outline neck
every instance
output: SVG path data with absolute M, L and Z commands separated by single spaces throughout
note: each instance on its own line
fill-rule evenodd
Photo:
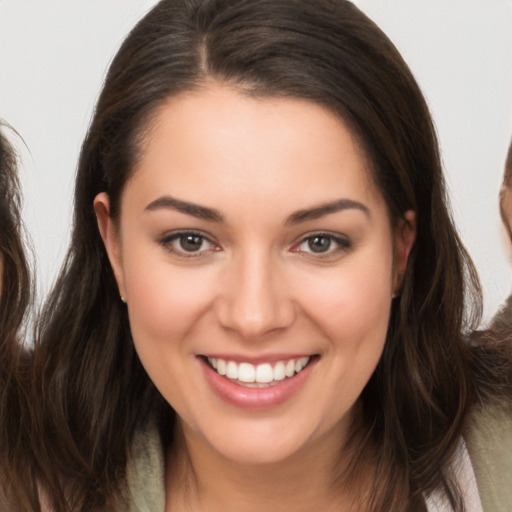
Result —
M 328 511 L 363 510 L 367 509 L 361 496 L 366 496 L 370 480 L 370 464 L 366 461 L 359 464 L 357 478 L 351 473 L 349 486 L 344 471 L 352 458 L 351 450 L 347 449 L 345 453 L 336 453 L 327 449 L 330 445 L 322 440 L 282 461 L 264 464 L 246 464 L 224 458 L 212 449 L 204 440 L 195 438 L 191 441 L 189 434 L 178 425 L 173 446 L 168 450 L 166 462 L 166 492 L 167 510 L 194 511 L 204 511 L 221 510 L 225 512 L 249 512 L 275 509 L 295 512 L 317 510 Z

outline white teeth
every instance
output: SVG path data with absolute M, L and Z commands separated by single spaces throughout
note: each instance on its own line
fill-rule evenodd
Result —
M 259 364 L 256 369 L 256 382 L 261 383 L 268 383 L 274 381 L 273 370 L 270 364 Z
M 227 366 L 225 361 L 221 359 L 217 359 L 219 360 L 216 360 L 217 366 L 215 367 L 214 365 L 214 367 L 221 376 L 227 375 L 226 374 L 227 369 L 226 366 Z
M 253 364 L 246 363 L 242 363 L 238 365 L 238 381 L 250 383 L 255 382 L 256 370 Z
M 309 360 L 309 358 L 307 357 L 303 357 L 296 362 L 295 367 L 295 372 L 300 372 L 306 365 Z
M 288 377 L 289 378 L 300 372 L 308 363 L 311 357 L 301 357 L 303 358 L 276 362 L 273 367 L 270 363 L 266 363 L 255 365 L 245 362 L 238 364 L 233 361 L 228 361 L 218 358 L 208 358 L 210 365 L 216 370 L 219 375 L 226 376 L 230 379 L 236 380 L 248 384 L 252 383 L 265 385 L 277 381 L 281 381 Z
M 227 364 L 226 369 L 226 376 L 231 379 L 238 379 L 238 366 L 235 362 L 231 361 L 230 360 Z
M 274 370 L 274 380 L 278 381 L 283 380 L 286 376 L 284 363 L 280 361 L 275 365 Z

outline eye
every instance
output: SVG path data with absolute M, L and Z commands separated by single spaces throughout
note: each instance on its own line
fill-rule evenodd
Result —
M 347 239 L 340 236 L 327 233 L 317 233 L 304 238 L 292 248 L 292 252 L 298 252 L 313 256 L 317 255 L 322 256 L 334 255 L 340 252 L 344 252 L 351 248 L 351 244 Z
M 176 233 L 172 233 L 162 238 L 159 243 L 168 250 L 173 253 L 186 258 L 189 257 L 196 257 L 201 256 L 210 251 L 217 251 L 218 247 L 203 234 L 195 232 L 178 232 Z
M 184 250 L 186 252 L 197 252 L 201 250 L 205 244 L 205 239 L 201 235 L 193 234 L 182 234 L 177 237 L 175 241 L 178 243 L 180 249 Z
M 306 240 L 308 249 L 315 253 L 324 253 L 329 251 L 331 247 L 333 242 L 332 238 L 324 235 L 320 235 L 318 236 L 311 237 Z

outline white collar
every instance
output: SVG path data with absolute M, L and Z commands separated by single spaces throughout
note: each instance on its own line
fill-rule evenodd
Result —
M 483 512 L 482 506 L 474 472 L 466 445 L 462 437 L 458 444 L 453 460 L 450 465 L 449 470 L 455 478 L 462 496 L 466 512 Z M 441 490 L 437 490 L 429 495 L 427 499 L 427 508 L 428 512 L 453 512 L 445 495 Z

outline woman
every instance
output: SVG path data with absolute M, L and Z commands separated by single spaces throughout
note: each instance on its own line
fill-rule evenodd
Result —
M 509 147 L 505 165 L 505 169 L 503 178 L 503 182 L 500 194 L 500 211 L 503 222 L 510 237 L 512 240 L 512 141 Z
M 473 337 L 474 363 L 474 375 L 480 391 L 480 403 L 488 405 L 475 407 L 467 422 L 466 435 L 477 479 L 486 490 L 481 499 L 485 510 L 509 510 L 512 506 L 512 491 L 510 485 L 512 474 L 512 423 L 510 419 L 512 403 L 509 392 L 512 380 L 512 373 L 510 369 L 510 360 L 512 356 L 512 304 L 510 296 L 495 316 L 487 330 L 474 333 Z M 506 161 L 502 189 L 500 195 L 500 209 L 503 222 L 507 233 L 511 234 L 511 211 L 510 180 L 512 172 L 512 143 Z M 501 396 L 505 398 L 501 406 L 497 405 L 494 397 Z M 498 376 L 502 375 L 498 378 L 489 378 L 490 375 Z
M 26 459 L 18 456 L 25 451 L 27 441 L 21 431 L 29 422 L 26 403 L 26 386 L 25 382 L 26 366 L 26 355 L 20 343 L 20 330 L 30 302 L 31 294 L 30 274 L 23 243 L 23 233 L 21 217 L 21 201 L 18 179 L 16 172 L 17 159 L 13 149 L 4 134 L 0 132 L 0 332 L 0 510 L 11 510 L 15 503 L 28 509 L 38 502 L 34 488 L 26 485 L 30 480 L 31 468 L 25 464 Z M 28 501 L 22 501 L 29 495 Z
M 512 241 L 512 141 L 509 147 L 505 165 L 505 169 L 503 178 L 503 182 L 500 193 L 500 212 L 504 227 L 511 241 Z M 512 333 L 512 295 L 507 299 L 506 303 L 494 318 L 492 328 L 501 333 L 503 338 Z
M 74 227 L 68 259 L 42 316 L 40 338 L 36 345 L 35 381 L 44 383 L 33 414 L 49 442 L 34 443 L 41 485 L 54 510 L 343 510 L 402 511 L 479 509 L 478 491 L 462 437 L 471 405 L 481 396 L 472 374 L 474 356 L 461 331 L 480 316 L 479 289 L 474 269 L 457 236 L 448 211 L 436 137 L 425 101 L 409 70 L 387 37 L 349 1 L 163 1 L 147 14 L 127 38 L 111 65 L 81 154 L 76 184 Z M 484 382 L 498 378 L 490 366 Z

